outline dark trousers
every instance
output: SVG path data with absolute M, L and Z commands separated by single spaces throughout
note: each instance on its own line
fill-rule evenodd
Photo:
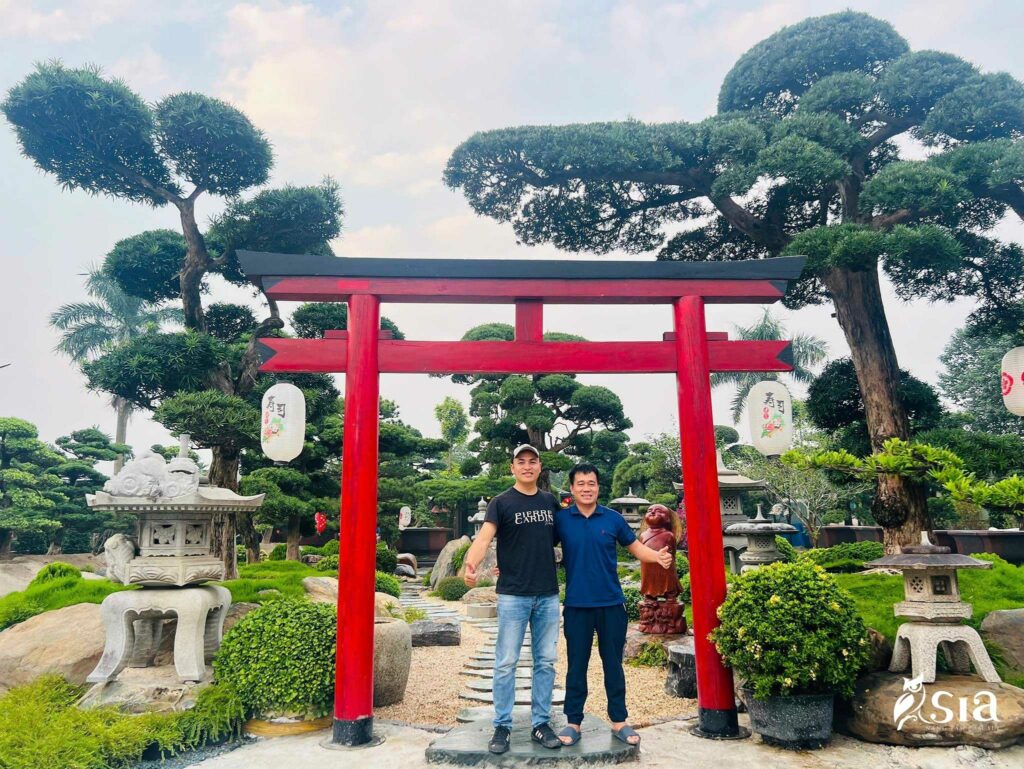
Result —
M 627 627 L 627 614 L 623 604 L 613 606 L 588 608 L 565 607 L 563 611 L 563 627 L 567 645 L 568 666 L 564 707 L 564 712 L 569 723 L 578 725 L 582 723 L 585 705 L 588 694 L 587 674 L 595 631 L 598 639 L 598 650 L 602 661 L 605 689 L 608 702 L 608 715 L 612 722 L 625 722 L 628 716 L 625 700 L 626 685 L 622 661 Z

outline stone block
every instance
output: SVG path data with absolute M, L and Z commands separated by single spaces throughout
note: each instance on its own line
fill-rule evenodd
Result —
M 492 618 L 497 617 L 497 606 L 493 604 L 470 604 L 467 608 L 467 616 L 471 618 Z
M 462 603 L 469 604 L 496 604 L 497 600 L 496 587 L 478 587 L 469 590 L 461 599 Z
M 413 622 L 410 626 L 412 633 L 412 647 L 438 646 L 459 646 L 461 642 L 461 625 L 456 622 L 441 622 L 428 619 Z
M 667 646 L 669 659 L 665 687 L 666 693 L 674 697 L 687 698 L 697 698 L 697 684 L 694 642 L 692 637 L 687 637 Z

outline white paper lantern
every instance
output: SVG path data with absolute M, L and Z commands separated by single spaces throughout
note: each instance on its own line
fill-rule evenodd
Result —
M 787 451 L 791 446 L 793 438 L 793 423 L 792 398 L 786 387 L 777 381 L 762 381 L 752 387 L 747 397 L 747 408 L 752 444 L 762 454 L 766 456 L 779 455 Z
M 1024 416 L 1024 346 L 1013 348 L 1004 355 L 1001 364 L 1001 390 L 1004 404 L 1011 413 L 1020 416 Z
M 411 525 L 412 521 L 412 508 L 406 505 L 401 507 L 399 513 L 399 528 L 403 530 Z
M 281 463 L 290 461 L 299 455 L 303 448 L 305 433 L 305 400 L 302 391 L 291 383 L 278 383 L 269 388 L 262 399 L 261 431 L 261 443 L 264 454 L 273 461 Z

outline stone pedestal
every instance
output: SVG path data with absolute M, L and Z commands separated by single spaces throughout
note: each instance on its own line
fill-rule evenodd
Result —
M 112 682 L 125 667 L 149 667 L 159 647 L 164 620 L 172 616 L 177 618 L 174 648 L 174 665 L 180 681 L 201 681 L 205 673 L 205 665 L 219 647 L 227 611 L 231 604 L 230 592 L 221 586 L 208 585 L 186 589 L 153 589 L 113 593 L 103 600 L 101 610 L 106 632 L 106 642 L 100 662 L 86 680 L 91 683 Z
M 659 600 L 644 598 L 639 605 L 640 618 L 639 625 L 640 631 L 647 634 L 670 635 L 684 634 L 686 630 L 685 607 L 675 599 Z
M 912 666 L 912 678 L 922 680 L 925 684 L 936 681 L 936 663 L 937 651 L 941 648 L 952 673 L 969 675 L 971 663 L 986 682 L 997 683 L 1001 681 L 976 630 L 965 625 L 909 623 L 899 626 L 889 671 L 894 673 L 903 671 Z

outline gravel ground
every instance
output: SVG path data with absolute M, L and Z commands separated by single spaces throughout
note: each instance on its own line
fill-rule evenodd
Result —
M 418 647 L 413 649 L 412 666 L 404 700 L 396 705 L 375 709 L 377 718 L 412 724 L 454 726 L 458 712 L 472 704 L 457 697 L 468 679 L 460 673 L 468 656 L 489 637 L 469 623 L 463 623 L 461 647 Z M 631 722 L 639 727 L 696 714 L 696 700 L 671 697 L 664 692 L 665 668 L 637 668 L 627 665 L 625 669 L 627 685 L 627 705 Z M 589 693 L 587 710 L 605 718 L 607 707 L 600 658 L 595 647 L 589 666 Z M 567 666 L 565 641 L 563 636 L 559 641 L 556 687 L 563 688 Z M 449 604 L 465 612 L 465 608 L 460 602 Z M 560 712 L 562 706 L 556 706 L 556 712 Z

